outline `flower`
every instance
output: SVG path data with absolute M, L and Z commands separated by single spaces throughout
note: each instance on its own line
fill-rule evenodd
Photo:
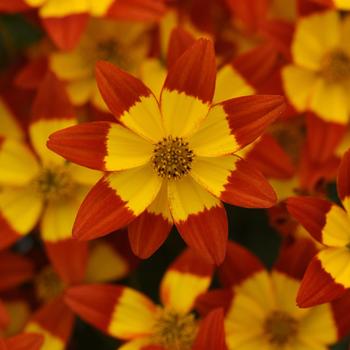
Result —
M 233 243 L 229 245 L 226 259 L 219 269 L 219 276 L 226 289 L 213 290 L 199 297 L 197 301 L 197 306 L 202 313 L 213 307 L 221 306 L 225 308 L 225 331 L 228 349 L 233 350 L 263 349 L 270 350 L 301 350 L 313 348 L 326 350 L 340 338 L 346 335 L 349 329 L 348 317 L 344 318 L 341 311 L 349 302 L 349 296 L 337 305 L 327 304 L 307 309 L 300 309 L 295 304 L 295 299 L 302 275 L 315 250 L 313 244 L 307 240 L 301 240 L 283 249 L 278 260 L 270 273 L 264 267 L 258 259 L 243 247 Z
M 127 342 L 120 349 L 127 349 L 132 348 L 145 349 L 149 346 L 157 346 L 169 350 L 190 350 L 195 341 L 198 324 L 195 315 L 191 313 L 196 297 L 207 290 L 210 284 L 213 271 L 213 266 L 187 248 L 170 266 L 162 279 L 160 286 L 160 298 L 163 306 L 157 306 L 147 297 L 134 289 L 118 285 L 92 285 L 72 287 L 67 293 L 65 300 L 74 312 L 87 322 L 110 335 Z
M 350 81 L 350 53 L 346 38 L 350 36 L 350 16 L 345 17 L 342 21 L 339 13 L 335 11 L 325 11 L 301 18 L 297 24 L 292 45 L 292 54 L 294 62 L 284 68 L 282 72 L 284 89 L 287 97 L 298 112 L 311 111 L 326 121 L 344 124 L 348 123 L 350 110 L 348 94 L 348 88 Z M 326 33 L 322 28 L 328 28 Z
M 224 258 L 228 231 L 226 213 L 221 201 L 240 206 L 265 208 L 273 205 L 276 200 L 274 191 L 262 175 L 242 159 L 233 154 L 259 137 L 270 123 L 280 116 L 284 108 L 284 99 L 279 96 L 250 96 L 233 99 L 211 105 L 215 87 L 215 56 L 212 42 L 200 38 L 170 67 L 159 101 L 142 82 L 107 62 L 98 62 L 97 67 L 97 82 L 105 102 L 119 123 L 98 122 L 84 124 L 59 131 L 50 136 L 48 147 L 69 160 L 88 167 L 108 172 L 88 194 L 79 210 L 73 230 L 74 237 L 85 240 L 96 238 L 129 224 L 129 237 L 134 252 L 144 258 L 150 256 L 164 241 L 174 223 L 187 244 L 211 261 L 219 264 Z
M 349 248 L 350 240 L 350 186 L 350 150 L 345 153 L 338 170 L 338 177 L 337 181 L 339 198 L 342 200 L 343 208 L 325 199 L 309 197 L 293 197 L 288 199 L 287 205 L 288 210 L 293 217 L 300 222 L 313 237 L 325 247 L 312 260 L 309 265 L 302 282 L 297 299 L 298 304 L 302 307 L 307 307 L 331 301 L 343 295 L 350 286 L 350 252 Z

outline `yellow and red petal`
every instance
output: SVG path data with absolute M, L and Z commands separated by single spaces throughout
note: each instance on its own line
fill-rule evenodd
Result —
M 213 196 L 197 183 L 189 176 L 176 181 L 168 182 L 168 194 L 170 210 L 175 224 L 180 234 L 187 244 L 204 257 L 210 261 L 219 264 L 223 261 L 225 255 L 228 232 L 228 227 L 226 213 L 224 208 L 218 199 Z
M 15 113 L 5 99 L 0 96 L 0 135 L 9 138 L 13 138 L 19 140 L 24 140 L 24 132 L 20 124 L 16 118 Z
M 292 197 L 287 200 L 287 208 L 289 212 L 296 220 L 300 222 L 309 233 L 318 241 L 328 246 L 341 247 L 345 247 L 350 241 L 350 234 L 349 230 L 350 224 L 350 218 L 343 209 L 327 200 L 309 197 Z
M 79 209 L 73 229 L 73 236 L 78 239 L 87 240 L 99 237 L 124 227 L 138 216 L 150 205 L 157 195 L 161 187 L 162 179 L 156 175 L 150 164 L 145 166 L 110 174 L 101 179 L 90 191 Z
M 303 278 L 297 297 L 297 304 L 301 307 L 309 307 L 329 302 L 338 298 L 345 294 L 346 290 L 350 287 L 350 254 L 347 248 L 329 248 L 318 253 L 318 255 L 313 258 L 308 267 Z
M 191 137 L 190 142 L 195 154 L 202 156 L 216 156 L 223 155 L 235 152 L 251 143 L 264 133 L 268 126 L 281 116 L 285 108 L 284 98 L 282 96 L 266 95 L 258 96 L 245 96 L 225 101 L 213 107 L 197 132 Z
M 191 249 L 186 249 L 169 267 L 163 277 L 160 286 L 160 295 L 162 303 L 167 308 L 172 309 L 182 314 L 188 313 L 193 308 L 196 298 L 201 294 L 205 292 L 209 287 L 213 273 L 213 265 L 209 263 Z
M 68 239 L 56 242 L 46 242 L 45 246 L 47 254 L 55 270 L 63 281 L 68 285 L 82 282 L 85 276 L 88 258 L 88 246 L 86 242 L 78 242 L 75 240 Z
M 52 150 L 69 160 L 78 164 L 94 169 L 106 171 L 117 171 L 137 167 L 145 164 L 151 159 L 153 150 L 153 145 L 133 132 L 119 124 L 100 121 L 82 124 L 67 128 L 56 132 L 50 136 L 47 146 Z
M 278 259 L 274 265 L 273 269 L 286 275 L 298 280 L 302 280 L 303 277 L 308 265 L 312 259 L 318 252 L 314 242 L 309 239 L 301 238 L 296 240 L 292 243 L 290 245 L 286 245 L 281 248 Z
M 292 46 L 292 53 L 295 63 L 302 67 L 316 71 L 320 68 L 325 54 L 338 46 L 340 39 L 340 25 L 341 23 L 339 14 L 335 11 L 324 11 L 300 19 L 297 25 Z M 328 28 L 327 32 L 321 30 L 319 29 L 324 27 Z
M 157 308 L 152 301 L 142 294 L 130 288 L 113 285 L 99 285 L 91 285 L 71 287 L 66 293 L 65 300 L 72 310 L 83 319 L 97 328 L 112 336 L 122 339 L 129 340 L 146 336 L 152 335 Z
M 50 134 L 60 129 L 76 124 L 75 113 L 67 95 L 63 84 L 57 79 L 53 73 L 48 73 L 46 77 L 40 86 L 37 95 L 33 104 L 31 122 L 29 131 L 32 145 L 43 162 L 54 163 L 63 163 L 65 160 L 55 154 L 46 147 L 46 142 Z
M 224 314 L 222 309 L 216 309 L 211 312 L 201 321 L 197 335 L 191 350 L 200 350 L 204 349 L 209 350 L 228 350 L 225 339 L 224 318 Z
M 149 21 L 157 21 L 164 15 L 166 8 L 164 0 L 129 0 L 125 2 L 116 1 L 111 5 L 106 14 L 108 17 L 120 20 L 126 20 Z
M 264 134 L 253 146 L 251 150 L 244 157 L 247 161 L 262 172 L 266 177 L 276 179 L 289 179 L 294 175 L 295 171 L 292 159 L 291 158 L 278 143 L 270 134 Z
M 28 281 L 33 277 L 34 271 L 33 265 L 31 261 L 22 256 L 13 253 L 8 251 L 4 251 L 0 253 L 0 272 L 2 277 L 0 281 L 0 290 L 3 291 L 17 286 L 24 282 Z
M 246 161 L 235 156 L 225 156 L 223 157 L 198 157 L 194 160 L 193 165 L 191 170 L 191 174 L 195 180 L 214 195 L 223 201 L 234 205 L 251 208 L 264 208 L 273 206 L 276 202 L 277 198 L 273 189 L 262 174 Z
M 196 130 L 207 115 L 214 94 L 216 73 L 216 67 L 214 47 L 211 41 L 204 39 L 199 39 L 189 48 L 180 57 L 170 68 L 161 93 L 161 107 L 164 127 L 167 134 L 174 136 L 185 137 L 190 136 Z
M 219 268 L 219 277 L 222 284 L 226 287 L 233 287 L 238 286 L 258 272 L 264 271 L 264 267 L 257 257 L 256 257 L 244 247 L 230 241 L 228 244 L 226 256 L 224 261 Z
M 9 349 L 10 350 L 44 350 L 42 347 L 44 343 L 44 338 L 41 334 L 31 333 L 22 333 L 24 334 L 19 334 L 5 340 L 4 341 L 7 347 L 5 350 Z
M 63 16 L 63 17 L 51 15 L 52 16 L 42 16 L 42 22 L 44 27 L 48 33 L 50 37 L 59 49 L 64 50 L 72 50 L 78 43 L 87 25 L 90 16 L 86 13 L 79 13 Z
M 2 138 L 0 135 L 0 166 L 1 170 L 0 175 L 0 182 L 1 186 L 14 186 L 19 187 L 28 185 L 39 172 L 39 165 L 34 155 L 26 144 L 11 138 Z
M 151 256 L 164 242 L 168 236 L 173 225 L 173 219 L 172 219 L 168 203 L 167 188 L 166 184 L 164 182 L 157 196 L 150 206 L 128 226 L 128 234 L 131 247 L 134 254 L 140 258 L 145 259 Z
M 350 150 L 348 150 L 343 156 L 341 163 L 338 169 L 337 186 L 338 194 L 343 204 L 343 205 L 347 211 L 349 216 L 350 216 Z
M 159 141 L 164 135 L 159 108 L 157 100 L 149 89 L 138 79 L 107 62 L 101 61 L 96 64 L 96 78 L 98 86 L 102 96 L 108 107 L 118 121 L 141 136 L 153 142 Z
M 43 202 L 41 198 L 33 187 L 31 186 L 20 188 L 3 188 L 0 194 L 0 220 L 2 224 L 0 227 L 1 236 L 0 241 L 0 246 L 5 247 L 8 243 L 13 243 L 17 235 L 17 239 L 24 235 L 28 234 L 33 229 L 37 223 L 41 213 L 42 212 Z
M 38 333 L 44 336 L 43 350 L 55 349 L 56 350 L 64 350 L 73 330 L 74 316 L 68 307 L 64 304 L 63 298 L 59 297 L 43 306 L 37 311 L 33 315 L 26 326 L 25 331 L 28 332 Z

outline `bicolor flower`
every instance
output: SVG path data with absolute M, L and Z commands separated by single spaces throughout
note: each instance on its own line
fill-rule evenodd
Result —
M 29 10 L 33 8 L 37 9 L 43 25 L 50 37 L 60 49 L 67 50 L 73 49 L 78 43 L 88 23 L 90 16 L 97 17 L 107 17 L 125 20 L 130 20 L 153 21 L 158 20 L 163 14 L 165 10 L 165 4 L 164 0 L 128 0 L 124 1 L 112 0 L 77 0 L 73 3 L 69 0 L 63 0 L 59 1 L 53 0 L 0 0 L 0 12 L 16 12 Z
M 350 286 L 350 253 L 349 249 L 350 239 L 350 150 L 343 157 L 338 173 L 337 186 L 338 184 L 338 194 L 343 204 L 343 208 L 327 200 L 310 197 L 302 197 L 288 198 L 287 205 L 289 211 L 305 228 L 315 239 L 325 246 L 311 261 L 303 279 L 298 295 L 297 302 L 302 307 L 307 307 L 331 301 L 343 295 Z
M 347 307 L 349 298 L 336 305 L 327 304 L 308 309 L 299 309 L 295 304 L 295 300 L 302 276 L 308 263 L 315 251 L 313 246 L 308 240 L 297 241 L 294 245 L 284 248 L 271 273 L 267 272 L 261 262 L 246 249 L 232 242 L 229 246 L 226 259 L 219 269 L 219 277 L 226 288 L 209 292 L 199 297 L 196 303 L 202 313 L 220 305 L 225 308 L 225 330 L 228 349 L 233 350 L 254 350 L 258 349 L 271 350 L 295 350 L 318 349 L 326 350 L 340 338 L 345 336 L 349 330 L 349 319 L 342 314 L 341 308 Z
M 24 142 L 11 137 L 0 137 L 0 234 L 0 247 L 3 248 L 10 245 L 28 233 L 40 222 L 40 229 L 42 237 L 47 243 L 52 245 L 71 238 L 71 234 L 74 218 L 82 200 L 92 185 L 98 180 L 100 173 L 96 172 L 68 163 L 62 158 L 47 149 L 45 143 L 49 134 L 61 128 L 76 124 L 73 110 L 65 93 L 64 88 L 53 75 L 49 75 L 42 84 L 33 106 L 33 115 L 29 129 L 30 146 Z M 14 132 L 20 135 L 20 129 L 13 120 Z M 12 127 L 7 133 L 11 136 Z M 23 131 L 20 137 L 25 137 Z
M 148 297 L 133 289 L 118 285 L 92 285 L 72 287 L 66 294 L 66 302 L 80 317 L 97 328 L 110 335 L 127 342 L 120 349 L 141 349 L 145 350 L 154 347 L 167 350 L 175 349 L 190 350 L 195 342 L 198 324 L 195 315 L 191 313 L 196 297 L 207 290 L 210 284 L 213 271 L 213 266 L 189 249 L 181 254 L 168 268 L 160 284 L 160 298 L 163 306 L 154 304 Z
M 119 123 L 98 122 L 84 124 L 59 131 L 50 136 L 48 147 L 69 160 L 88 167 L 108 172 L 88 194 L 79 210 L 73 230 L 73 236 L 84 241 L 104 235 L 129 224 L 129 238 L 134 251 L 138 256 L 148 257 L 163 243 L 174 223 L 186 243 L 209 260 L 220 264 L 224 258 L 228 231 L 226 214 L 221 200 L 234 205 L 265 208 L 273 205 L 276 199 L 274 191 L 263 176 L 235 153 L 259 137 L 270 123 L 280 116 L 284 108 L 284 99 L 279 96 L 250 96 L 233 99 L 212 105 L 216 75 L 214 50 L 211 41 L 200 39 L 184 53 L 169 70 L 159 101 L 149 89 L 139 80 L 107 62 L 99 62 L 97 66 L 97 81 L 102 95 L 107 105 Z
M 119 66 L 130 73 L 134 74 L 138 73 L 139 66 L 148 53 L 150 44 L 150 40 L 148 31 L 149 27 L 143 24 L 137 23 L 100 20 L 92 20 L 76 48 L 73 51 L 67 52 L 58 51 L 53 53 L 50 58 L 50 66 L 53 71 L 59 78 L 67 83 L 67 90 L 73 104 L 79 106 L 90 102 L 96 107 L 104 111 L 108 110 L 102 99 L 96 84 L 94 72 L 95 72 L 95 65 L 98 60 L 105 60 Z
M 299 19 L 294 36 L 292 46 L 293 63 L 285 67 L 282 72 L 284 89 L 288 99 L 298 112 L 310 111 L 327 121 L 342 124 L 346 124 L 349 120 L 350 109 L 349 100 L 350 68 L 350 51 L 347 40 L 350 34 L 350 17 L 341 18 L 340 14 L 335 11 L 324 11 Z M 326 32 L 321 28 L 327 28 Z

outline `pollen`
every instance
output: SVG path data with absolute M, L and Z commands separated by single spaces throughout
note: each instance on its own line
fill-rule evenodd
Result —
M 159 309 L 159 316 L 154 327 L 154 339 L 155 343 L 169 350 L 190 350 L 196 335 L 197 327 L 197 323 L 193 314 L 182 314 L 170 309 Z
M 326 55 L 322 63 L 321 73 L 327 81 L 333 83 L 342 82 L 345 80 L 350 79 L 350 56 L 345 52 L 341 50 L 334 50 Z
M 47 266 L 40 271 L 37 275 L 34 282 L 35 286 L 36 294 L 39 300 L 44 301 L 49 301 L 60 295 L 64 289 L 64 284 L 56 273 L 51 266 Z
M 171 180 L 177 180 L 190 173 L 191 167 L 194 157 L 193 151 L 189 148 L 189 144 L 179 137 L 172 138 L 171 136 L 166 137 L 168 138 L 164 138 L 155 145 L 153 153 L 152 160 L 153 166 L 159 176 L 166 179 Z
M 296 335 L 298 330 L 298 323 L 295 319 L 285 312 L 281 311 L 274 311 L 267 317 L 264 323 L 264 331 L 267 336 L 269 341 L 272 345 L 280 347 L 284 345 L 289 343 Z
M 39 175 L 34 181 L 34 185 L 38 192 L 47 200 L 54 201 L 67 198 L 71 196 L 75 188 L 75 183 L 72 178 L 70 174 L 67 170 L 65 166 L 53 166 L 49 167 L 43 167 Z

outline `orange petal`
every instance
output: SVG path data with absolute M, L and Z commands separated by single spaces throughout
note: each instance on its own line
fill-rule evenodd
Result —
M 6 328 L 10 323 L 11 319 L 7 309 L 4 303 L 0 300 L 0 329 L 2 330 Z M 1 350 L 1 346 L 0 348 Z
M 106 15 L 108 17 L 120 20 L 125 20 L 148 21 L 155 21 L 160 19 L 164 14 L 166 9 L 164 0 L 128 0 L 127 2 L 115 1 L 110 7 Z
M 349 334 L 350 328 L 350 316 L 348 311 L 350 307 L 350 290 L 348 290 L 343 296 L 338 299 L 333 301 L 331 304 L 332 311 L 334 319 L 336 323 L 338 331 L 338 339 L 341 339 L 345 337 Z
M 47 72 L 48 68 L 48 61 L 47 57 L 40 57 L 35 59 L 27 64 L 16 74 L 15 81 L 15 85 L 21 88 L 26 89 L 37 89 L 44 78 Z
M 338 194 L 341 200 L 349 215 L 350 215 L 350 150 L 348 150 L 344 155 L 342 159 L 341 163 L 338 169 L 338 173 L 337 184 Z
M 264 270 L 264 267 L 260 261 L 249 251 L 245 248 L 233 242 L 229 242 L 228 244 L 226 256 L 225 260 L 219 268 L 219 277 L 221 282 L 225 287 L 229 287 L 236 286 L 240 284 L 253 275 Z
M 211 290 L 198 296 L 195 303 L 195 308 L 202 316 L 208 314 L 212 310 L 218 308 L 222 308 L 225 312 L 229 310 L 233 299 L 234 294 L 232 288 L 226 288 L 220 289 Z
M 310 307 L 329 302 L 340 297 L 345 294 L 346 288 L 341 284 L 337 283 L 330 273 L 326 272 L 322 262 L 319 258 L 319 256 L 315 256 L 312 260 L 307 269 L 304 276 L 296 299 L 299 306 L 305 308 Z
M 42 22 L 44 27 L 53 41 L 59 49 L 64 50 L 71 50 L 78 44 L 79 40 L 87 25 L 89 19 L 89 15 L 83 13 L 81 14 L 76 14 L 70 15 L 63 17 L 50 17 L 42 18 Z
M 142 294 L 132 289 L 126 287 L 113 285 L 99 285 L 91 285 L 72 287 L 67 291 L 65 299 L 67 303 L 73 311 L 86 321 L 101 330 L 112 336 L 128 340 L 152 334 L 153 330 L 156 307 L 149 299 Z
M 191 34 L 181 27 L 176 27 L 171 33 L 168 49 L 167 56 L 167 67 L 171 67 L 184 52 L 195 43 L 195 38 Z
M 0 289 L 1 291 L 12 288 L 19 285 L 24 282 L 32 278 L 34 273 L 33 268 L 32 262 L 24 257 L 7 251 L 0 252 L 0 272 L 1 276 L 0 285 Z
M 86 242 L 78 242 L 72 239 L 69 239 L 56 242 L 45 242 L 46 251 L 50 260 L 54 267 L 57 272 L 64 282 L 68 284 L 75 284 L 81 282 L 84 278 L 87 266 L 88 252 L 88 247 Z
M 300 280 L 302 279 L 307 268 L 312 258 L 317 254 L 317 250 L 314 243 L 309 239 L 298 239 L 290 244 L 282 247 L 278 258 L 273 268 L 278 271 L 284 273 L 293 278 Z
M 164 90 L 175 91 L 197 98 L 206 103 L 211 102 L 213 97 L 215 88 L 216 70 L 215 54 L 212 42 L 206 39 L 199 39 L 188 49 L 184 53 L 172 66 L 169 71 L 164 85 L 162 95 Z
M 5 340 L 5 342 L 9 350 L 40 350 L 42 347 L 44 342 L 44 338 L 42 335 L 33 333 L 22 333 L 24 334 L 19 334 L 15 336 Z
M 192 350 L 204 350 L 202 349 L 211 350 L 228 350 L 225 339 L 224 318 L 224 314 L 222 309 L 216 309 L 211 312 L 201 321 L 197 335 L 193 345 Z
M 64 348 L 65 344 L 67 344 L 73 329 L 74 315 L 66 305 L 60 296 L 42 307 L 37 311 L 34 314 L 29 321 L 25 329 L 28 332 L 43 334 L 45 339 L 44 345 L 47 349 Z
M 213 272 L 213 265 L 209 263 L 190 249 L 187 249 L 173 262 L 167 270 L 162 279 L 160 289 L 161 300 L 164 306 L 182 313 L 187 313 L 191 310 L 198 295 L 204 293 L 209 287 Z
M 350 218 L 344 210 L 338 206 L 326 200 L 317 198 L 307 197 L 292 197 L 287 200 L 287 208 L 290 214 L 305 227 L 306 230 L 318 241 L 326 245 L 337 247 L 344 247 L 350 242 L 350 234 L 349 230 L 350 224 Z
M 14 0 L 10 1 L 6 0 L 0 0 L 0 10 L 1 12 L 5 12 L 14 13 L 27 10 L 31 8 L 30 7 L 28 4 L 26 4 L 24 0 Z

